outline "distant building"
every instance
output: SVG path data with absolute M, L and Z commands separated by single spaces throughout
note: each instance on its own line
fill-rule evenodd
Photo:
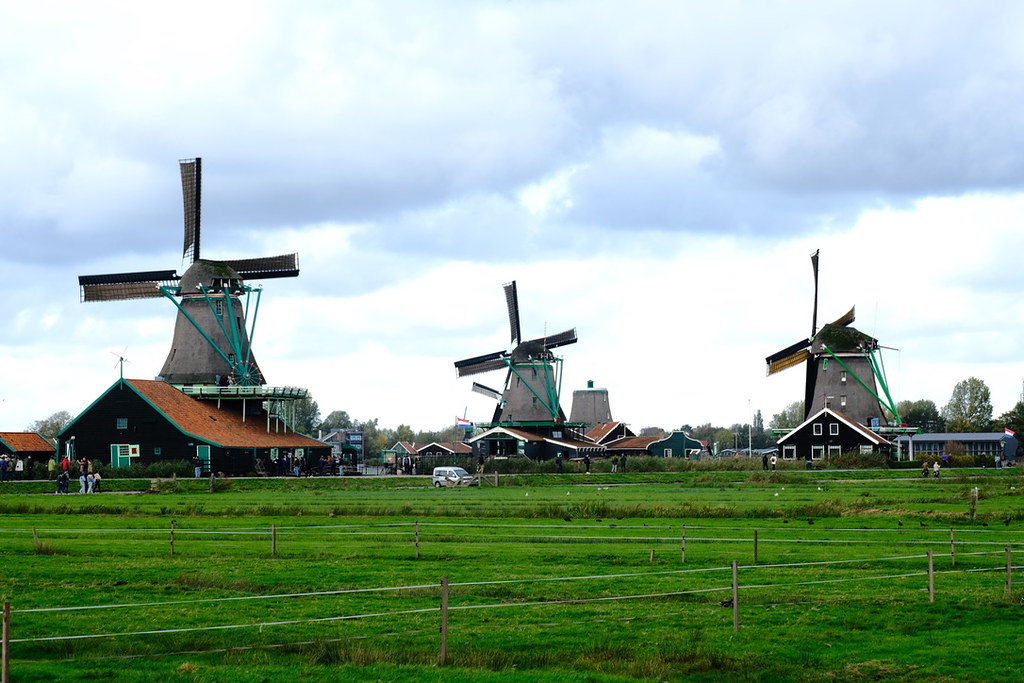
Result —
M 606 447 L 567 430 L 553 429 L 550 437 L 515 427 L 493 427 L 470 439 L 474 455 L 489 457 L 512 457 L 521 456 L 536 460 L 554 459 L 559 453 L 564 458 L 582 457 L 587 454 L 593 457 L 604 455 Z
M 926 433 L 899 436 L 894 440 L 899 446 L 904 457 L 912 460 L 924 457 L 933 458 L 949 453 L 949 445 L 953 443 L 962 445 L 964 454 L 969 456 L 992 457 L 999 455 L 1003 456 L 1008 460 L 1014 459 L 1018 446 L 1017 437 L 1001 432 L 983 433 L 972 433 Z

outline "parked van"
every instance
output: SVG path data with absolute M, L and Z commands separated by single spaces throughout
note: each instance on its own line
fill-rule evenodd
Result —
M 479 480 L 461 467 L 445 466 L 433 468 L 432 481 L 434 487 L 438 487 L 447 486 L 451 487 L 462 486 L 479 486 Z

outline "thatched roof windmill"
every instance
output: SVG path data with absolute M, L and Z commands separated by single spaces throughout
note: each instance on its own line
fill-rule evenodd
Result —
M 575 328 L 556 334 L 525 341 L 521 340 L 519 308 L 516 282 L 504 284 L 504 289 L 510 324 L 512 349 L 499 351 L 455 362 L 458 378 L 501 369 L 507 369 L 505 384 L 501 392 L 474 382 L 473 390 L 496 399 L 498 403 L 493 416 L 493 423 L 561 423 L 566 421 L 559 400 L 561 384 L 561 359 L 551 354 L 551 349 L 575 343 L 577 339 Z
M 201 197 L 201 158 L 180 161 L 184 206 L 184 238 L 183 257 L 191 264 L 182 276 L 172 270 L 79 276 L 82 302 L 165 297 L 174 303 L 178 312 L 171 349 L 160 373 L 163 379 L 172 384 L 198 384 L 231 383 L 249 386 L 264 384 L 264 379 L 250 348 L 262 289 L 248 286 L 247 280 L 298 276 L 298 254 L 258 258 L 217 261 L 200 259 Z
M 768 376 L 805 362 L 805 374 L 804 419 L 827 407 L 832 408 L 865 425 L 871 425 L 874 418 L 883 426 L 887 420 L 886 411 L 899 422 L 898 413 L 889 393 L 881 360 L 878 340 L 852 327 L 855 317 L 855 308 L 851 309 L 840 318 L 817 330 L 818 274 L 818 250 L 812 256 L 815 289 L 811 336 L 797 342 L 766 358 Z M 879 396 L 879 385 L 885 397 Z

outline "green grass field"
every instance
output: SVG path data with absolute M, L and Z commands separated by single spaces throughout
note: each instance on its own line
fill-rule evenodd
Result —
M 48 494 L 49 484 L 28 482 L 0 487 L 1 593 L 11 606 L 11 680 L 264 681 L 290 680 L 529 681 L 710 680 L 720 681 L 1017 680 L 1024 661 L 1017 633 L 1024 591 L 1007 592 L 1007 547 L 1016 572 L 1024 562 L 1024 481 L 1019 470 L 952 470 L 941 480 L 918 479 L 913 471 L 786 472 L 711 472 L 502 476 L 498 487 L 434 490 L 426 477 L 231 480 L 210 494 L 208 481 L 161 481 L 157 493 L 132 493 L 150 482 L 106 481 L 115 492 L 89 496 Z M 441 666 L 441 579 L 448 579 L 447 657 Z M 733 625 L 733 562 L 737 563 L 738 631 Z M 928 551 L 932 553 L 934 603 L 929 598 Z M 976 516 L 970 513 L 972 488 L 979 489 Z

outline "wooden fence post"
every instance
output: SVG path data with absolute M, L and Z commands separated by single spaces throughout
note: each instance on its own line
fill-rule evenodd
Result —
M 951 558 L 951 564 L 954 568 L 956 565 L 956 551 L 955 534 L 954 529 L 952 526 L 950 529 L 950 536 Z
M 271 534 L 272 550 L 272 557 L 276 557 L 277 541 L 276 528 L 276 524 L 272 524 Z
M 1012 600 L 1012 553 L 1011 546 L 1007 545 L 1006 550 L 1006 600 Z
M 732 596 L 733 618 L 733 628 L 734 632 L 738 632 L 739 624 L 738 597 L 738 569 L 737 560 L 732 560 Z
M 653 563 L 655 559 L 655 550 L 653 548 L 650 550 L 650 554 L 649 563 Z
M 682 525 L 681 546 L 681 563 L 685 563 L 686 555 L 686 525 L 684 524 Z
M 420 539 L 419 520 L 416 520 L 415 533 L 415 558 L 420 560 Z
M 977 506 L 978 502 L 979 491 L 978 487 L 971 488 L 970 505 L 970 516 L 972 521 L 976 519 Z
M 441 586 L 441 626 L 440 630 L 441 636 L 441 646 L 439 662 L 439 666 L 445 666 L 447 655 L 447 646 L 448 626 L 447 622 L 448 614 L 448 576 L 443 576 Z
M 175 520 L 172 519 L 170 523 L 170 554 L 173 555 L 175 554 L 175 547 L 174 549 L 175 541 Z
M 2 683 L 9 683 L 10 678 L 9 674 L 10 654 L 10 605 L 9 601 L 4 601 L 3 605 L 2 626 L 2 675 L 0 675 L 0 679 L 2 679 Z
M 927 551 L 928 565 L 928 583 L 929 601 L 933 604 L 935 600 L 934 585 L 934 570 L 933 553 L 932 549 Z
M 759 530 L 755 529 L 753 539 L 753 562 L 755 565 L 758 564 L 758 531 Z

